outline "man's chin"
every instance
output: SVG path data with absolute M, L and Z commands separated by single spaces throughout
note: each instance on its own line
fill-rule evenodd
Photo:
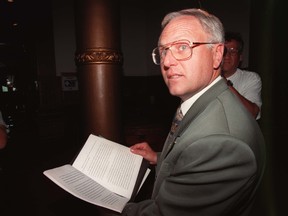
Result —
M 173 89 L 169 89 L 170 96 L 171 95 L 177 97 L 182 98 L 183 95 L 182 92 L 178 91 L 180 90 Z

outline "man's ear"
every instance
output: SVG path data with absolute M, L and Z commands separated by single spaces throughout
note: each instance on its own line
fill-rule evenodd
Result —
M 243 60 L 243 54 L 241 53 L 239 57 L 239 62 L 242 62 Z
M 221 66 L 223 58 L 224 52 L 224 44 L 217 44 L 215 48 L 214 57 L 213 68 L 216 70 Z
M 238 66 L 240 69 L 243 61 L 243 56 L 242 52 L 239 56 L 239 62 Z

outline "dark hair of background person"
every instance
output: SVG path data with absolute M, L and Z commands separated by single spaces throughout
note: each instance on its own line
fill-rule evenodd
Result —
M 229 32 L 225 32 L 225 41 L 228 41 L 229 42 L 233 40 L 237 41 L 239 44 L 238 50 L 239 54 L 242 54 L 244 49 L 244 42 L 240 33 L 239 32 L 235 32 L 227 31 Z

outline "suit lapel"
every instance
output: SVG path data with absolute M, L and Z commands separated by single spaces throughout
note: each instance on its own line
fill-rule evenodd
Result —
M 180 123 L 173 136 L 169 136 L 169 133 L 168 135 L 164 145 L 163 148 L 159 162 L 163 160 L 168 154 L 176 143 L 177 141 L 177 137 L 180 137 L 182 134 L 190 124 L 208 105 L 211 101 L 215 100 L 218 95 L 219 95 L 228 88 L 224 80 L 222 79 L 205 92 L 204 94 L 200 96 L 190 108 Z
M 176 136 L 181 136 L 182 134 L 189 125 L 205 108 L 213 101 L 224 91 L 228 89 L 227 85 L 223 79 L 222 79 L 205 92 L 204 94 L 200 96 L 190 108 L 179 125 L 178 130 L 174 133 L 178 135 Z

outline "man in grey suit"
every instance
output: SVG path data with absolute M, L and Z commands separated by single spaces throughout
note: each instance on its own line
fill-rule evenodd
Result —
M 183 216 L 240 216 L 248 215 L 257 189 L 263 176 L 265 160 L 265 150 L 263 136 L 256 121 L 239 100 L 228 88 L 226 82 L 221 76 L 221 65 L 224 49 L 224 32 L 222 24 L 218 18 L 201 9 L 188 9 L 170 13 L 163 18 L 162 25 L 162 31 L 159 38 L 158 45 L 153 51 L 152 55 L 154 63 L 160 65 L 162 75 L 171 95 L 178 96 L 182 102 L 180 107 L 183 118 L 168 136 L 161 153 L 157 153 L 145 142 L 135 144 L 130 148 L 133 153 L 141 155 L 152 164 L 157 164 L 155 183 L 151 199 L 141 201 L 137 203 L 128 203 L 121 215 L 136 216 L 146 215 Z

